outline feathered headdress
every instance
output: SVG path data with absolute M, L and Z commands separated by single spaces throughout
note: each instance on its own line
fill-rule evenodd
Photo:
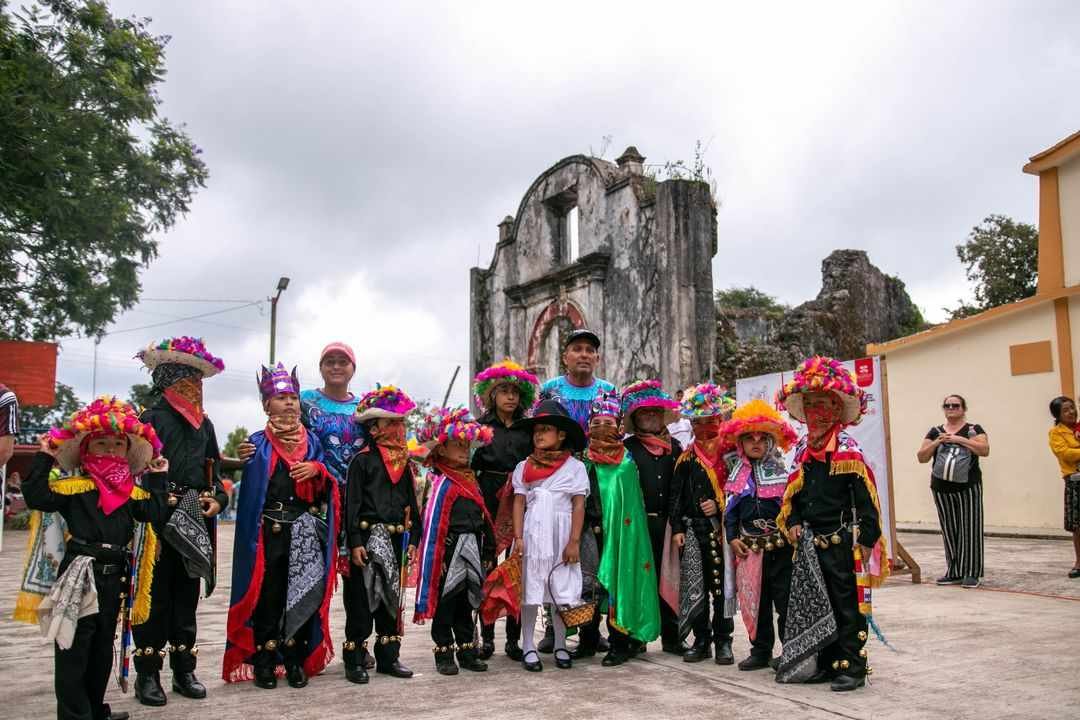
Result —
M 530 408 L 535 400 L 539 384 L 538 379 L 523 367 L 510 359 L 506 359 L 501 362 L 493 365 L 478 373 L 474 379 L 473 392 L 476 405 L 486 411 L 494 410 L 493 393 L 496 388 L 504 384 L 512 384 L 518 389 L 520 400 L 520 406 L 524 409 Z
M 759 399 L 755 399 L 736 409 L 729 420 L 722 425 L 720 431 L 723 444 L 734 445 L 740 436 L 749 433 L 766 433 L 772 436 L 777 446 L 784 453 L 797 441 L 797 434 L 789 423 L 785 421 L 778 411 L 768 403 Z
M 837 359 L 821 356 L 814 356 L 803 361 L 795 372 L 793 379 L 778 392 L 776 402 L 778 406 L 786 410 L 793 418 L 805 423 L 805 413 L 803 407 L 803 394 L 810 392 L 833 392 L 843 401 L 843 412 L 841 420 L 845 425 L 857 424 L 867 409 L 868 399 L 864 391 L 859 388 L 850 372 Z
M 462 407 L 456 408 L 440 407 L 432 410 L 425 415 L 416 433 L 417 442 L 429 450 L 452 439 L 464 440 L 475 446 L 487 445 L 492 441 L 494 433 L 492 429 L 475 421 L 467 409 Z
M 653 407 L 661 409 L 664 413 L 664 423 L 668 424 L 675 421 L 680 404 L 672 398 L 663 390 L 661 381 L 656 379 L 634 381 L 623 389 L 621 397 L 621 408 L 626 432 L 631 433 L 637 432 L 633 418 L 634 413 L 639 409 Z

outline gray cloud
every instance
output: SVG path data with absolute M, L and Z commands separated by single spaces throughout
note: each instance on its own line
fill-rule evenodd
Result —
M 166 116 L 186 123 L 212 170 L 188 217 L 161 239 L 161 256 L 143 276 L 145 297 L 265 298 L 282 273 L 293 279 L 280 307 L 279 358 L 301 364 L 301 377 L 313 385 L 318 349 L 338 337 L 354 343 L 361 358 L 355 389 L 393 380 L 420 397 L 440 397 L 455 363 L 466 364 L 468 267 L 490 262 L 500 218 L 515 211 L 525 189 L 542 170 L 565 155 L 600 149 L 603 135 L 613 136 L 608 158 L 633 143 L 654 162 L 691 158 L 695 139 L 704 139 L 720 196 L 720 252 L 714 266 L 717 287 L 752 284 L 795 304 L 817 293 L 820 260 L 835 247 L 863 248 L 884 271 L 900 276 L 931 318 L 967 291 L 953 248 L 982 217 L 994 211 L 1035 222 L 1035 180 L 1019 172 L 1025 158 L 1077 129 L 1080 97 L 1066 91 L 1080 74 L 1080 8 L 1073 3 L 852 4 L 754 8 L 736 4 L 572 4 L 529 11 L 505 4 L 113 2 L 114 12 L 152 16 L 154 31 L 172 35 L 163 95 Z M 129 357 L 151 338 L 185 332 L 202 336 L 230 367 L 209 385 L 210 408 L 223 432 L 241 422 L 252 428 L 263 422 L 250 377 L 267 352 L 268 306 L 183 324 L 107 337 L 100 348 L 98 390 L 123 393 L 143 377 Z M 122 330 L 226 306 L 144 302 L 114 325 Z M 89 398 L 91 343 L 70 340 L 61 361 L 61 377 Z M 462 377 L 453 399 L 466 400 Z

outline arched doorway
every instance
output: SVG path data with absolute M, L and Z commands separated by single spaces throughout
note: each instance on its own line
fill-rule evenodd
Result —
M 527 355 L 527 367 L 542 380 L 561 374 L 561 352 L 565 339 L 573 330 L 586 327 L 584 315 L 571 300 L 554 300 L 542 311 L 535 321 L 529 337 Z

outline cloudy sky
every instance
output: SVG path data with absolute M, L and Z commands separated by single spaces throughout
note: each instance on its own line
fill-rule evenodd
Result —
M 932 320 L 968 291 L 953 247 L 991 212 L 1036 222 L 1036 180 L 1019 171 L 1026 158 L 1079 129 L 1080 5 L 1072 2 L 764 3 L 519 3 L 192 2 L 113 0 L 114 13 L 153 17 L 153 31 L 170 36 L 162 114 L 186 124 L 210 168 L 210 181 L 175 228 L 160 238 L 160 256 L 143 275 L 144 301 L 116 321 L 98 349 L 97 391 L 123 393 L 146 377 L 130 357 L 139 347 L 165 335 L 198 334 L 227 363 L 227 372 L 207 383 L 208 408 L 222 435 L 240 423 L 254 430 L 264 423 L 252 378 L 268 354 L 269 306 L 187 300 L 265 301 L 282 274 L 293 280 L 279 304 L 278 358 L 298 365 L 305 386 L 317 383 L 317 352 L 328 340 L 346 340 L 360 355 L 354 390 L 394 381 L 418 397 L 440 398 L 456 364 L 467 367 L 468 269 L 491 261 L 499 220 L 514 212 L 531 180 L 561 157 L 592 151 L 613 159 L 632 143 L 653 163 L 692 158 L 695 141 L 703 140 L 721 201 L 716 286 L 753 285 L 795 305 L 818 293 L 820 260 L 835 248 L 863 248 L 880 268 L 903 279 L 915 301 Z M 93 342 L 64 340 L 59 375 L 86 400 L 92 393 Z M 238 309 L 185 322 L 128 330 L 231 308 Z M 462 376 L 452 398 L 467 400 Z

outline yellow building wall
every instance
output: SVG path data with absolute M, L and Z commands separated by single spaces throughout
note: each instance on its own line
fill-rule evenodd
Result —
M 1071 395 L 1080 391 L 1080 323 L 1080 296 L 1072 296 L 1067 299 L 1069 310 L 1069 317 L 1071 333 L 1072 356 L 1074 368 L 1074 382 L 1077 386 L 1066 392 Z
M 1080 284 L 1080 157 L 1071 160 L 1058 168 L 1058 189 L 1061 223 L 1065 286 L 1069 287 Z
M 919 464 L 915 454 L 929 428 L 943 423 L 942 401 L 946 394 L 959 393 L 968 401 L 968 420 L 984 426 L 991 444 L 990 457 L 980 459 L 984 480 L 985 525 L 1033 528 L 1061 528 L 1063 510 L 1063 487 L 1056 462 L 1048 448 L 1047 434 L 1052 422 L 1048 410 L 1048 401 L 1060 394 L 1053 303 L 1047 303 L 909 347 L 892 350 L 886 356 L 895 511 L 897 522 L 938 523 L 938 519 L 929 488 L 931 463 Z M 1053 344 L 1054 372 L 1015 376 L 1011 375 L 1009 345 L 1050 340 Z M 1080 329 L 1080 301 L 1071 309 L 1074 333 Z

